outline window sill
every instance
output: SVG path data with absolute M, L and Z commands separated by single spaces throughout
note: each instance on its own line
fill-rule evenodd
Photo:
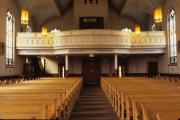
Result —
M 14 66 L 6 65 L 6 68 L 16 68 Z
M 171 63 L 167 66 L 177 66 L 179 64 L 175 63 Z

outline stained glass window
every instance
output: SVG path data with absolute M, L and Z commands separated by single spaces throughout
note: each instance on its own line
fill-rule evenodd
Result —
M 177 47 L 176 32 L 176 18 L 174 9 L 172 9 L 169 15 L 169 40 L 170 54 L 170 63 L 172 63 L 172 64 L 177 62 Z
M 14 17 L 11 11 L 9 11 L 7 12 L 6 21 L 6 65 L 8 66 L 12 66 L 13 64 L 13 47 L 14 35 L 15 30 L 14 26 L 15 28 L 14 23 L 15 22 Z

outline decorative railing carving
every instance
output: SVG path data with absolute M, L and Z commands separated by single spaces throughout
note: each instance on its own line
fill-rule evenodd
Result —
M 137 35 L 133 32 L 132 33 L 128 32 L 124 32 L 117 30 L 72 30 L 68 31 L 65 31 L 57 33 L 50 33 L 46 36 L 44 36 L 40 33 L 18 33 L 16 41 L 16 48 L 19 49 L 47 49 L 51 48 L 56 49 L 79 48 L 77 49 L 84 48 L 165 48 L 166 46 L 166 36 L 164 31 L 148 32 L 141 32 L 141 34 Z

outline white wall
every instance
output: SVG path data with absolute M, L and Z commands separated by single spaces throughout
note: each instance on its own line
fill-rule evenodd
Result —
M 45 69 L 46 73 L 51 74 L 58 74 L 58 60 L 53 58 L 45 58 Z

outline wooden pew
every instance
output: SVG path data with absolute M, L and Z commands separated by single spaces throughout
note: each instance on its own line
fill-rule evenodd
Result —
M 178 111 L 179 100 L 171 100 L 179 97 L 180 99 L 180 87 L 176 84 L 171 84 L 169 85 L 167 81 L 157 80 L 151 80 L 143 78 L 124 78 L 119 80 L 118 78 L 104 78 L 106 79 L 101 81 L 101 85 L 104 91 L 118 115 L 121 116 L 121 120 L 125 120 L 124 119 L 128 120 L 132 117 L 136 120 L 142 119 L 145 120 L 149 120 L 149 115 L 151 120 L 159 118 L 160 120 L 160 115 L 157 114 L 161 113 L 163 114 L 165 110 L 170 112 L 172 115 L 171 109 L 175 109 Z M 172 105 L 172 108 L 165 105 L 166 104 L 174 104 L 175 106 Z M 158 111 L 154 112 L 157 108 L 158 108 Z M 124 115 L 124 114 L 126 114 L 126 119 Z M 166 99 L 166 101 L 162 100 Z M 149 102 L 152 101 L 154 102 Z
M 78 95 L 82 85 L 82 81 L 81 78 L 71 78 L 67 79 L 51 78 L 48 78 L 44 79 L 24 82 L 18 83 L 20 84 L 6 86 L 4 87 L 0 87 L 0 108 L 2 108 L 0 111 L 0 119 L 48 119 L 57 118 L 65 120 L 68 119 L 69 116 L 73 106 L 73 104 Z

